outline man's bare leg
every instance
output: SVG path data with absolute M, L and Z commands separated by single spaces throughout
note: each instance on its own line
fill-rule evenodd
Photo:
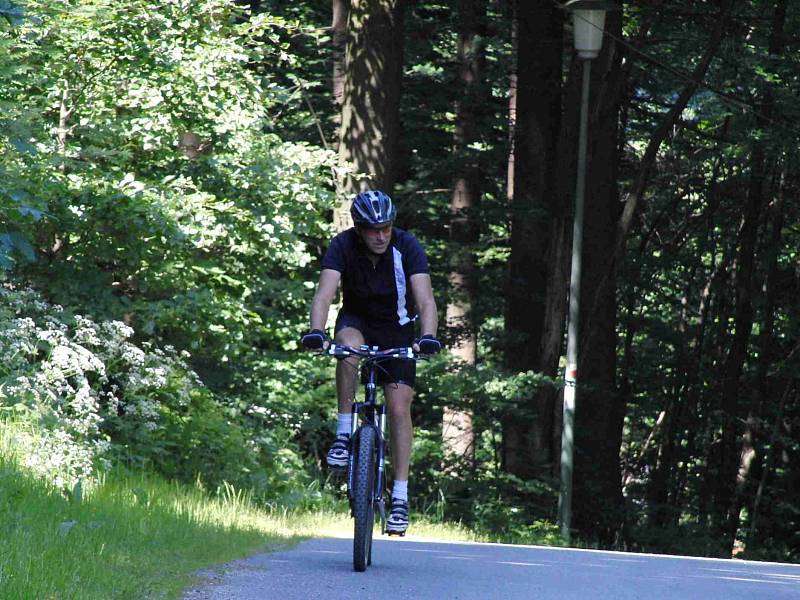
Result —
M 392 384 L 384 386 L 390 421 L 391 431 L 392 459 L 394 478 L 392 493 L 391 511 L 387 521 L 387 530 L 389 534 L 405 535 L 409 521 L 408 490 L 409 466 L 412 446 L 413 428 L 410 409 L 413 396 L 413 391 L 411 387 L 405 384 Z
M 349 457 L 349 439 L 352 429 L 352 405 L 358 380 L 358 359 L 353 357 L 338 360 L 336 371 L 338 410 L 336 429 L 336 438 L 327 453 L 326 460 L 329 467 L 336 469 L 346 468 Z M 335 334 L 335 342 L 342 345 L 357 346 L 363 344 L 363 335 L 357 329 L 346 327 Z
M 394 479 L 408 481 L 413 434 L 413 428 L 410 409 L 413 397 L 413 389 L 405 384 L 391 384 L 384 387 L 390 421 L 391 433 L 392 460 Z
M 339 414 L 350 414 L 352 403 L 355 397 L 356 389 L 359 378 L 358 359 L 354 357 L 338 360 L 336 371 L 336 376 L 338 407 Z M 335 340 L 337 344 L 347 345 L 356 348 L 364 343 L 363 334 L 357 329 L 350 327 L 345 327 L 335 334 Z

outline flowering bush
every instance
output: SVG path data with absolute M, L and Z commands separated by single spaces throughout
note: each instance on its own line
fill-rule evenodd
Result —
M 188 356 L 169 347 L 160 350 L 147 343 L 133 344 L 133 330 L 119 320 L 99 323 L 80 315 L 70 315 L 61 307 L 44 302 L 36 292 L 7 285 L 0 286 L 0 408 L 37 425 L 19 434 L 18 445 L 24 449 L 26 466 L 62 487 L 72 485 L 74 481 L 91 475 L 102 464 L 114 458 L 155 466 L 177 476 L 189 476 L 205 471 L 210 462 L 227 460 L 235 451 L 237 468 L 249 468 L 246 436 L 220 415 L 222 409 L 185 361 Z M 212 433 L 224 439 L 212 447 L 219 451 L 198 460 L 196 451 L 205 448 Z M 192 474 L 180 469 L 183 464 L 191 464 Z M 219 471 L 220 479 L 231 474 Z
M 0 226 L 0 276 L 34 288 L 52 303 L 23 288 L 4 287 L 0 301 L 0 406 L 35 423 L 24 452 L 31 467 L 62 483 L 87 475 L 105 460 L 152 466 L 169 476 L 194 480 L 198 474 L 209 487 L 223 480 L 272 496 L 289 494 L 307 483 L 292 427 L 295 410 L 271 410 L 266 420 L 246 413 L 250 406 L 272 400 L 269 390 L 280 389 L 280 400 L 289 405 L 294 390 L 259 375 L 282 377 L 272 366 L 271 352 L 291 352 L 304 321 L 311 283 L 306 269 L 319 249 L 309 242 L 328 234 L 324 213 L 337 201 L 329 181 L 336 154 L 302 142 L 285 142 L 276 133 L 276 115 L 289 113 L 298 96 L 280 84 L 301 71 L 283 37 L 303 31 L 302 26 L 262 12 L 254 14 L 232 0 L 164 0 L 156 10 L 145 0 L 120 5 L 84 0 L 26 0 L 26 17 L 13 28 L 0 28 L 0 54 L 7 54 L 9 68 L 0 70 Z M 191 351 L 191 368 L 187 357 L 169 347 Z

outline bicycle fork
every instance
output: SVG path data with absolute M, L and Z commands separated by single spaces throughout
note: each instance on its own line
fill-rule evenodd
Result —
M 351 439 L 352 441 L 349 462 L 347 487 L 349 499 L 352 507 L 353 476 L 355 451 L 359 433 L 362 428 L 371 427 L 375 429 L 377 434 L 377 448 L 375 483 L 373 491 L 373 501 L 378 510 L 381 521 L 381 534 L 385 533 L 386 515 L 386 509 L 383 494 L 385 483 L 385 447 L 386 413 L 385 405 L 376 403 L 377 390 L 375 373 L 374 369 L 369 369 L 364 402 L 354 402 L 351 409 L 352 421 Z M 359 416 L 364 413 L 364 423 L 360 423 Z
M 377 459 L 377 468 L 375 492 L 375 496 L 374 500 L 377 507 L 381 522 L 381 534 L 385 533 L 386 525 L 386 511 L 383 492 L 385 485 L 385 440 L 386 414 L 384 405 L 380 405 L 378 413 L 379 431 L 378 430 Z

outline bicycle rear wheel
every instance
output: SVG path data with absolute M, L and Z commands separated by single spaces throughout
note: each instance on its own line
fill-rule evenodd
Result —
M 371 563 L 371 552 L 374 521 L 374 498 L 377 433 L 373 426 L 365 426 L 360 429 L 357 436 L 356 453 L 354 463 L 352 499 L 353 503 L 353 514 L 355 523 L 354 530 L 353 563 L 355 571 L 361 572 L 365 571 L 367 565 Z

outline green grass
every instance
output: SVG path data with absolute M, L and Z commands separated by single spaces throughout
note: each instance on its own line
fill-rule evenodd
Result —
M 27 473 L 18 460 L 22 450 L 13 446 L 14 439 L 7 423 L 0 425 L 0 597 L 4 600 L 107 600 L 119 598 L 179 598 L 182 589 L 191 584 L 197 571 L 257 552 L 285 547 L 307 536 L 352 536 L 352 522 L 344 510 L 308 512 L 258 508 L 248 494 L 227 487 L 213 497 L 197 488 L 165 481 L 151 474 L 112 472 L 79 493 L 66 495 Z M 414 522 L 414 536 L 447 539 L 476 539 L 462 528 L 432 524 L 423 520 Z
M 243 496 L 233 493 L 218 499 L 210 499 L 199 491 L 148 477 L 116 474 L 108 477 L 80 500 L 70 500 L 27 475 L 6 459 L 0 462 L 0 533 L 4 542 L 0 547 L 0 596 L 6 600 L 146 598 L 176 597 L 179 590 L 190 581 L 191 573 L 199 568 L 240 557 L 250 552 L 288 542 L 302 531 L 303 526 L 288 526 L 288 514 L 272 515 L 254 509 Z
M 167 482 L 153 475 L 112 472 L 79 493 L 65 495 L 29 473 L 20 465 L 24 449 L 14 445 L 14 425 L 0 422 L 0 597 L 4 600 L 106 600 L 118 598 L 176 598 L 199 569 L 238 558 L 260 550 L 285 546 L 304 536 L 339 528 L 336 522 L 345 520 L 344 515 L 329 513 L 305 513 L 258 508 L 248 494 L 226 487 L 213 498 L 196 487 Z

